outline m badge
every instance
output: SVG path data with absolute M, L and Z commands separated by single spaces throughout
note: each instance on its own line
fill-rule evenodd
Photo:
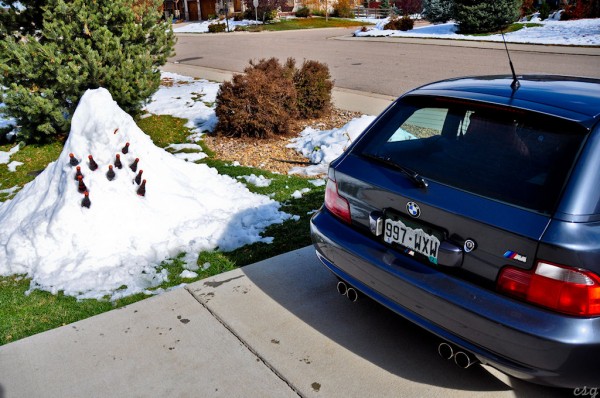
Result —
M 526 256 L 513 251 L 508 250 L 508 251 L 505 252 L 504 257 L 510 259 L 524 263 L 527 262 L 527 258 Z

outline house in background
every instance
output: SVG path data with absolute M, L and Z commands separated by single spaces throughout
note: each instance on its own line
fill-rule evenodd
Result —
M 206 20 L 217 15 L 222 10 L 228 9 L 230 14 L 246 11 L 242 0 L 165 0 L 163 8 L 166 19 L 174 18 L 180 20 L 196 21 L 201 20 Z

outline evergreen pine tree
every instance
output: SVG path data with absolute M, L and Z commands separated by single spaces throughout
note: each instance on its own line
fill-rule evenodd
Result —
M 42 28 L 42 16 L 43 12 L 42 7 L 46 4 L 46 0 L 2 0 L 0 3 L 3 3 L 6 8 L 4 12 L 0 12 L 0 39 L 4 40 L 8 34 L 18 37 L 29 34 L 34 34 Z
M 26 10 L 8 12 L 6 18 L 0 19 L 0 35 L 5 34 L 0 44 L 0 85 L 3 89 L 1 101 L 5 103 L 4 113 L 15 118 L 21 129 L 20 138 L 30 141 L 45 141 L 68 134 L 72 115 L 82 94 L 88 89 L 102 87 L 108 89 L 117 103 L 128 113 L 135 114 L 140 111 L 143 104 L 158 88 L 160 81 L 160 67 L 173 52 L 174 38 L 170 24 L 160 20 L 161 15 L 158 11 L 161 0 L 18 0 Z M 36 7 L 42 10 L 40 21 L 38 13 L 29 10 Z
M 388 16 L 390 12 L 390 4 L 389 0 L 382 0 L 380 5 L 380 9 L 382 10 L 384 16 Z
M 454 0 L 423 0 L 423 11 L 425 15 L 425 19 L 433 23 L 443 23 L 453 18 Z
M 481 33 L 494 32 L 505 28 L 512 23 L 518 20 L 520 14 L 521 0 L 454 0 L 455 4 L 454 17 L 458 26 L 460 33 Z

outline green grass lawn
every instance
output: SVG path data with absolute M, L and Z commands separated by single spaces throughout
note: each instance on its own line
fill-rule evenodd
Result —
M 280 31 L 304 29 L 329 28 L 344 27 L 356 27 L 372 25 L 372 24 L 351 19 L 331 18 L 327 20 L 323 17 L 311 17 L 309 18 L 297 18 L 285 20 L 281 20 L 280 22 L 268 23 L 263 25 L 251 26 L 243 30 L 254 31 Z
M 62 150 L 62 145 L 58 143 L 43 145 L 45 146 L 30 145 L 23 147 L 16 153 L 10 157 L 11 161 L 23 162 L 23 165 L 16 168 L 15 172 L 9 172 L 6 165 L 0 165 L 0 190 L 5 190 L 17 186 L 21 187 L 28 182 L 32 181 L 46 166 L 49 163 L 57 158 Z M 7 152 L 17 144 L 0 145 L 0 151 Z M 0 193 L 0 201 L 5 201 L 15 195 L 5 193 Z
M 204 150 L 209 157 L 201 161 L 216 169 L 221 173 L 234 177 L 255 173 L 273 180 L 269 187 L 259 187 L 249 184 L 247 188 L 254 192 L 271 196 L 282 204 L 281 211 L 300 216 L 299 220 L 289 220 L 282 224 L 272 225 L 263 234 L 275 238 L 272 244 L 258 242 L 230 252 L 214 251 L 198 253 L 198 278 L 182 280 L 178 275 L 183 271 L 184 263 L 180 259 L 185 253 L 163 262 L 160 267 L 169 270 L 169 280 L 153 289 L 167 289 L 234 269 L 267 258 L 309 245 L 309 220 L 313 211 L 319 208 L 323 201 L 324 187 L 316 187 L 305 178 L 271 173 L 266 171 L 247 167 L 235 167 L 214 157 L 210 151 Z M 28 336 L 54 328 L 147 298 L 146 294 L 139 294 L 121 299 L 114 302 L 94 300 L 77 300 L 59 293 L 55 295 L 44 291 L 29 291 L 30 281 L 24 275 L 18 276 L 0 277 L 0 346 Z M 32 179 L 52 161 L 56 159 L 62 150 L 62 144 L 52 144 L 44 146 L 25 146 L 10 158 L 25 163 L 13 172 L 8 171 L 7 165 L 0 165 L 0 190 L 15 186 L 21 187 Z M 168 116 L 151 116 L 137 121 L 140 128 L 149 135 L 157 146 L 164 147 L 172 143 L 183 143 L 190 134 L 184 120 Z M 292 199 L 292 193 L 303 188 L 311 190 L 300 199 Z M 9 151 L 15 145 L 2 145 L 0 151 Z M 5 195 L 0 201 L 8 200 L 12 195 Z M 201 268 L 206 262 L 211 264 L 207 269 Z
M 504 34 L 514 32 L 520 30 L 524 28 L 531 28 L 543 26 L 542 24 L 536 23 L 514 23 L 510 25 L 503 31 L 499 31 L 483 33 L 475 34 L 470 35 L 473 36 L 488 36 L 497 34 L 504 33 Z

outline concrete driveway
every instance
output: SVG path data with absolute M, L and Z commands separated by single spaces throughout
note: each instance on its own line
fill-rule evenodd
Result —
M 308 247 L 207 279 L 144 301 L 0 347 L 0 397 L 211 397 L 482 397 L 557 397 L 572 393 L 534 385 L 508 377 L 490 368 L 477 365 L 465 370 L 439 357 L 436 349 L 439 340 L 366 298 L 353 304 L 335 291 L 336 280 L 317 260 L 312 247 Z

